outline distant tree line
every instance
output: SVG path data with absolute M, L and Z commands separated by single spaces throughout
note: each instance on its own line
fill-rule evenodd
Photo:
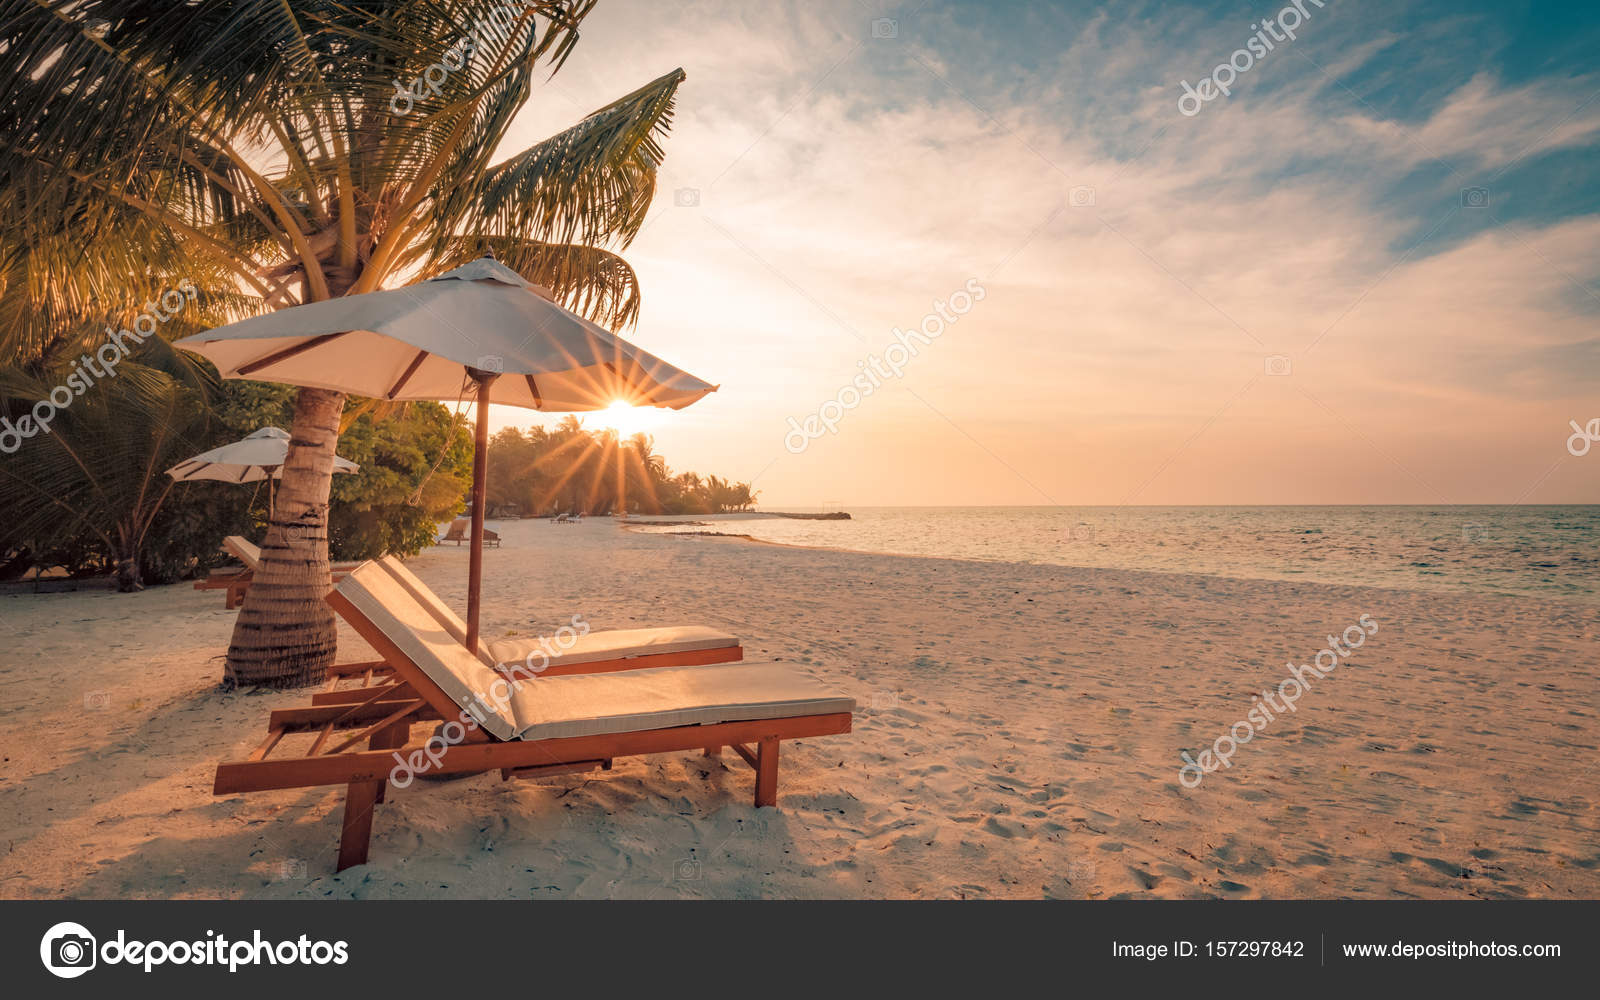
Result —
M 564 513 L 605 514 L 625 512 L 652 514 L 709 514 L 752 510 L 758 493 L 747 484 L 689 472 L 674 475 L 661 455 L 655 452 L 653 438 L 641 433 L 622 439 L 612 429 L 589 430 L 573 415 L 551 428 L 505 429 L 491 438 L 488 454 L 487 511 L 490 515 L 513 513 L 542 516 Z

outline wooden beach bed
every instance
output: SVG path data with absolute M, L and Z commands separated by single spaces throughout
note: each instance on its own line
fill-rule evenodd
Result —
M 462 775 L 499 769 L 504 779 L 609 768 L 616 757 L 700 750 L 712 757 L 729 745 L 756 771 L 755 805 L 776 805 L 780 741 L 850 732 L 854 701 L 783 665 L 738 663 L 580 673 L 581 663 L 570 673 L 511 684 L 457 642 L 395 578 L 374 562 L 357 568 L 326 597 L 329 603 L 379 654 L 393 681 L 373 687 L 376 668 L 364 673 L 354 701 L 314 700 L 310 706 L 271 712 L 265 739 L 244 759 L 218 765 L 214 795 L 343 784 L 347 789 L 337 869 L 366 862 L 374 808 L 404 761 L 416 761 L 430 775 Z M 416 723 L 457 722 L 465 738 L 447 747 L 439 737 L 411 738 Z
M 446 542 L 452 542 L 459 546 L 470 541 L 469 533 L 470 521 L 465 518 L 459 518 L 452 521 L 445 535 L 436 540 L 435 544 L 442 544 Z M 484 544 L 487 546 L 500 547 L 501 540 L 498 533 L 486 527 L 484 531 Z
M 260 568 L 261 550 L 258 546 L 241 536 L 229 536 L 222 542 L 222 549 L 240 561 L 241 567 L 213 570 L 203 579 L 193 584 L 196 590 L 225 589 L 225 608 L 230 610 L 239 606 L 253 579 L 253 575 Z M 336 583 L 358 564 L 349 562 L 332 564 L 332 579 Z

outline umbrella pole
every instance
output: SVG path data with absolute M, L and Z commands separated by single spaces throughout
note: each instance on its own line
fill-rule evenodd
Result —
M 468 651 L 474 654 L 478 651 L 480 603 L 486 492 L 486 459 L 487 455 L 490 388 L 498 374 L 469 368 L 468 372 L 477 385 L 476 400 L 476 424 L 475 431 L 469 566 L 468 606 L 466 644 Z

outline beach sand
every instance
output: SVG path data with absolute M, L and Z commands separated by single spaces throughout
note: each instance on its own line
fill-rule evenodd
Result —
M 854 733 L 785 744 L 778 810 L 751 807 L 752 772 L 730 753 L 720 763 L 689 754 L 619 760 L 614 771 L 503 783 L 496 774 L 394 790 L 376 815 L 370 863 L 334 875 L 342 787 L 212 797 L 216 762 L 242 758 L 262 737 L 268 710 L 306 701 L 307 692 L 221 693 L 215 688 L 234 618 L 219 594 L 178 585 L 127 596 L 104 592 L 0 597 L 0 897 L 617 898 L 1600 897 L 1600 608 L 1523 599 L 873 555 L 632 532 L 597 518 L 572 528 L 539 521 L 494 522 L 506 544 L 485 554 L 485 635 L 541 635 L 580 613 L 596 629 L 703 622 L 741 635 L 749 660 L 793 663 L 858 699 Z M 1209 747 L 1268 688 L 1366 614 L 1380 631 L 1194 791 L 1179 785 L 1179 750 Z M 463 604 L 468 551 L 445 546 L 410 562 L 451 603 Z M 370 650 L 341 624 L 341 659 L 371 658 Z

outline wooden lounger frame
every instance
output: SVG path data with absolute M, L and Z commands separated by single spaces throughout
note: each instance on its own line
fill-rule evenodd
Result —
M 253 571 L 247 567 L 214 570 L 193 585 L 195 590 L 208 590 L 225 589 L 225 609 L 231 610 L 241 606 L 245 594 L 253 581 Z M 357 564 L 335 564 L 331 573 L 332 583 L 339 583 Z
M 446 534 L 436 539 L 435 544 L 440 545 L 446 542 L 452 542 L 459 546 L 471 542 L 468 536 L 469 518 L 458 518 L 453 521 L 447 530 Z M 484 532 L 484 544 L 493 547 L 499 547 L 501 543 L 501 538 L 498 533 L 485 527 Z
M 253 579 L 253 572 L 246 568 L 214 570 L 205 577 L 194 584 L 194 589 L 199 590 L 225 589 L 225 609 L 231 610 L 241 605 L 244 595 Z
M 397 751 L 403 758 L 426 748 L 426 742 L 412 744 L 411 729 L 417 723 L 460 717 L 461 709 L 426 673 L 343 595 L 334 590 L 325 599 L 384 659 L 350 666 L 333 680 L 360 675 L 364 685 L 351 692 L 331 690 L 313 698 L 313 705 L 270 712 L 267 735 L 245 760 L 219 763 L 214 781 L 214 795 L 343 784 L 347 787 L 337 871 L 367 862 L 373 810 L 383 800 Z M 528 741 L 495 739 L 480 728 L 471 730 L 464 741 L 444 750 L 429 775 L 462 775 L 500 769 L 504 778 L 608 768 L 615 757 L 698 750 L 713 758 L 729 745 L 756 771 L 754 805 L 776 806 L 780 741 L 848 732 L 853 718 L 849 712 L 754 721 L 681 726 L 635 732 Z M 290 734 L 314 734 L 309 748 L 299 755 L 272 756 Z M 561 673 L 582 673 L 595 664 L 575 664 Z M 390 683 L 371 684 L 385 667 Z M 630 666 L 601 669 L 638 669 L 639 657 Z M 345 700 L 328 700 L 333 693 Z

